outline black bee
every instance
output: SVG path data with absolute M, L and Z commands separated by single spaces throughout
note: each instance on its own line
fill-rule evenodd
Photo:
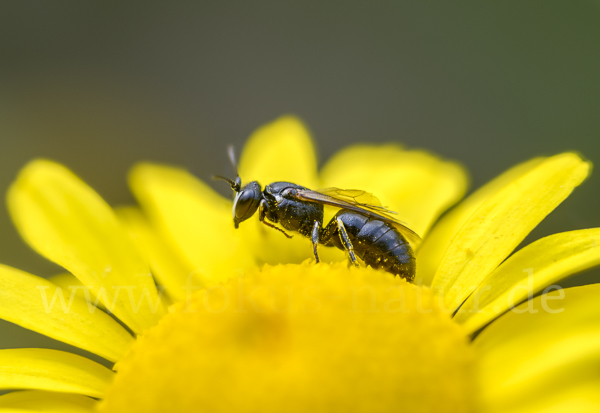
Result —
M 235 229 L 242 222 L 250 218 L 258 209 L 260 222 L 283 233 L 286 237 L 291 238 L 284 230 L 295 231 L 312 240 L 315 259 L 319 262 L 317 246 L 321 244 L 328 247 L 334 246 L 348 252 L 350 261 L 358 267 L 357 257 L 374 268 L 381 269 L 409 280 L 413 280 L 415 276 L 416 264 L 413 250 L 407 239 L 417 243 L 421 237 L 400 221 L 388 214 L 397 214 L 383 207 L 375 196 L 363 190 L 347 190 L 332 188 L 316 191 L 288 182 L 275 182 L 268 185 L 262 190 L 258 181 L 253 181 L 242 187 L 237 170 L 232 147 L 229 147 L 229 156 L 237 175 L 234 180 L 221 176 L 213 177 L 228 182 L 235 194 L 233 205 L 233 218 Z M 324 228 L 323 227 L 324 205 L 341 208 Z M 280 224 L 284 229 L 279 228 L 273 224 Z

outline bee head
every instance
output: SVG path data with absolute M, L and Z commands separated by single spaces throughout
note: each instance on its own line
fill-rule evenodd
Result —
M 234 223 L 236 230 L 239 226 L 239 223 L 248 219 L 257 211 L 262 197 L 262 193 L 260 185 L 257 181 L 253 181 L 241 188 L 237 190 L 235 196 L 233 204 L 233 217 Z

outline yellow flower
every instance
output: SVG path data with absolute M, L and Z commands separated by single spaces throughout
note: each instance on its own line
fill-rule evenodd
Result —
M 26 389 L 0 396 L 0 411 L 88 412 L 247 411 L 385 411 L 480 412 L 596 411 L 599 402 L 600 310 L 596 302 L 599 285 L 552 291 L 547 287 L 572 274 L 600 264 L 600 229 L 587 229 L 553 235 L 537 241 L 510 255 L 525 236 L 587 177 L 591 165 L 572 153 L 535 159 L 512 168 L 465 199 L 433 225 L 437 218 L 464 195 L 468 182 L 461 166 L 421 151 L 406 150 L 398 146 L 355 146 L 342 151 L 329 160 L 318 175 L 311 141 L 302 123 L 287 116 L 257 130 L 243 150 L 239 168 L 244 183 L 255 179 L 264 185 L 281 179 L 313 188 L 333 186 L 365 189 L 374 193 L 425 239 L 417 250 L 417 285 L 370 268 L 348 268 L 340 251 L 320 249 L 324 263 L 314 265 L 311 243 L 298 236 L 291 240 L 251 219 L 233 230 L 230 202 L 182 169 L 141 163 L 131 171 L 130 184 L 142 207 L 113 210 L 91 189 L 63 166 L 42 159 L 25 166 L 8 193 L 9 210 L 20 233 L 36 251 L 70 271 L 48 280 L 0 265 L 0 318 L 96 354 L 115 364 L 112 370 L 86 358 L 65 352 L 45 349 L 0 349 L 0 389 Z

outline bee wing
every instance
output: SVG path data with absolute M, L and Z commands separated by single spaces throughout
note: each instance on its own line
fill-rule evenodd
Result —
M 315 191 L 306 189 L 302 190 L 297 190 L 297 195 L 298 199 L 311 202 L 314 202 L 359 212 L 368 216 L 384 221 L 393 225 L 412 243 L 417 244 L 421 241 L 421 237 L 404 223 L 388 214 L 398 214 L 389 210 L 382 206 L 378 199 L 370 193 L 360 190 L 345 190 L 337 188 L 328 188 L 322 191 Z M 358 202 L 363 201 L 377 202 L 372 204 L 364 202 Z
M 332 187 L 315 191 L 330 196 L 337 199 L 344 200 L 350 203 L 372 209 L 375 209 L 388 214 L 397 214 L 397 212 L 392 211 L 383 206 L 378 198 L 371 193 L 363 190 L 353 189 L 343 189 Z

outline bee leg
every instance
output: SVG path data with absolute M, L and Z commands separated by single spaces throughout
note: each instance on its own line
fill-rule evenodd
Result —
M 358 266 L 358 263 L 355 255 L 353 246 L 349 238 L 345 227 L 341 218 L 335 215 L 321 232 L 319 241 L 324 245 L 329 246 L 335 246 L 341 249 L 348 251 L 350 261 L 353 265 Z M 333 237 L 336 237 L 336 233 L 339 238 L 341 245 L 336 242 L 333 242 Z
M 321 229 L 321 222 L 317 221 L 315 221 L 313 228 L 312 234 L 313 252 L 317 263 L 321 262 L 320 261 L 318 254 L 317 248 L 319 240 L 319 233 Z
M 267 226 L 281 232 L 282 233 L 288 238 L 293 238 L 293 236 L 288 235 L 285 231 L 274 225 L 267 222 L 266 219 L 266 205 L 267 205 L 266 201 L 262 200 L 261 201 L 259 205 L 259 221 L 266 225 Z
M 345 249 L 348 251 L 350 259 L 353 265 L 357 267 L 359 266 L 355 255 L 353 246 L 348 236 L 347 232 L 343 223 L 342 219 L 338 217 L 336 221 L 339 231 L 338 232 L 342 243 Z
M 292 238 L 294 237 L 288 234 L 282 229 L 274 225 L 269 223 L 265 220 L 260 221 L 267 226 L 276 230 L 282 233 L 288 238 Z

